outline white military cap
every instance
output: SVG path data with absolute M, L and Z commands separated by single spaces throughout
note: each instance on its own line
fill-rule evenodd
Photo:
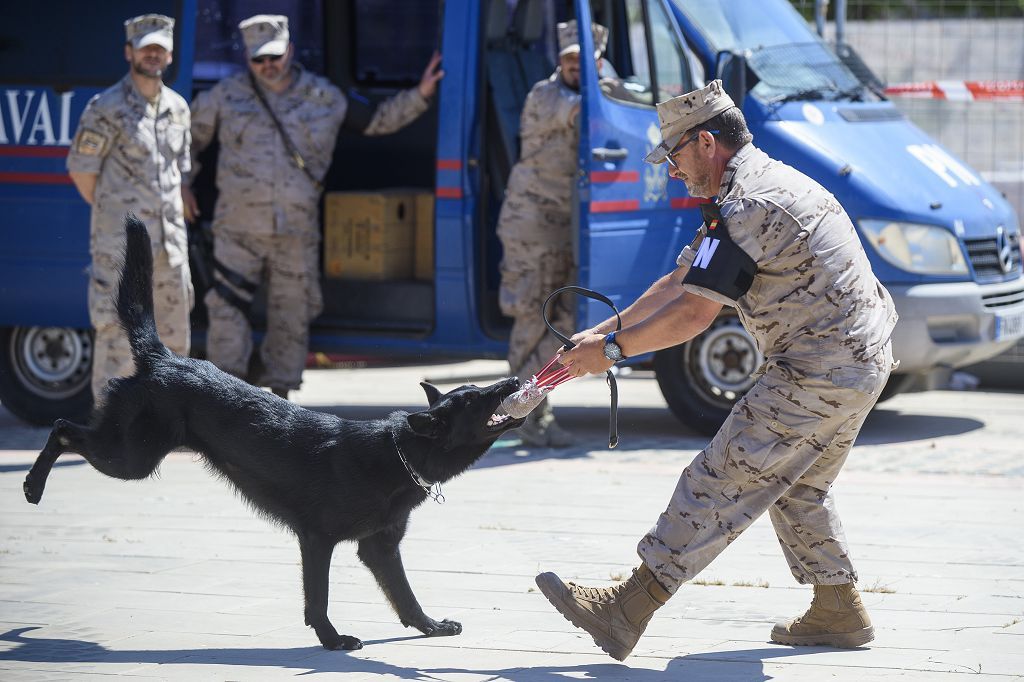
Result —
M 687 131 L 735 106 L 734 102 L 724 90 L 721 80 L 716 79 L 704 87 L 657 104 L 657 112 L 659 117 L 662 140 L 645 158 L 648 163 L 662 164 Z
M 257 15 L 242 21 L 238 27 L 241 32 L 250 58 L 265 55 L 277 56 L 285 54 L 290 40 L 287 17 L 282 15 Z
M 169 51 L 173 49 L 173 31 L 175 22 L 173 18 L 159 14 L 145 14 L 128 19 L 124 23 L 126 35 L 126 42 L 130 42 L 135 49 L 143 48 L 149 45 L 158 45 Z
M 559 57 L 572 53 L 580 52 L 578 29 L 576 19 L 568 22 L 561 22 L 557 24 L 559 51 Z M 605 51 L 608 35 L 608 28 L 593 22 L 591 26 L 595 53 L 595 58 Z

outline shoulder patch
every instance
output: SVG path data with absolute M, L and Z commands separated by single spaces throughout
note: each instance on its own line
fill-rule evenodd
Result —
M 83 129 L 78 136 L 75 147 L 75 151 L 80 154 L 88 156 L 95 156 L 101 154 L 107 143 L 107 137 L 99 132 L 89 129 Z

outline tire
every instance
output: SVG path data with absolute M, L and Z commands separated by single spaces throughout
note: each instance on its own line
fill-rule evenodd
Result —
M 14 415 L 31 424 L 49 427 L 58 417 L 81 422 L 87 420 L 92 406 L 91 375 L 93 352 L 92 331 L 60 327 L 0 327 L 0 402 Z
M 763 363 L 763 358 L 751 336 L 747 333 L 734 313 L 726 313 L 718 317 L 702 334 L 688 342 L 656 353 L 654 359 L 654 368 L 660 389 L 671 411 L 685 425 L 705 435 L 713 435 L 725 420 L 735 403 L 756 382 L 749 375 Z

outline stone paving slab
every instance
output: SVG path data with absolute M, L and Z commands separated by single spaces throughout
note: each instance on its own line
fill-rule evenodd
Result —
M 0 411 L 0 679 L 275 680 L 301 676 L 343 680 L 514 680 L 552 682 L 579 679 L 655 681 L 876 680 L 1024 680 L 1024 450 L 1024 394 L 934 392 L 896 397 L 873 413 L 835 489 L 878 636 L 869 648 L 851 651 L 776 646 L 767 641 L 772 622 L 805 610 L 811 590 L 792 581 L 767 518 L 759 520 L 704 572 L 659 611 L 632 657 L 620 665 L 552 610 L 532 583 L 537 571 L 548 570 L 596 584 L 623 578 L 637 562 L 635 543 L 661 512 L 680 472 L 706 440 L 670 417 L 651 377 L 639 372 L 621 379 L 620 450 L 606 450 L 606 388 L 598 381 L 570 382 L 555 395 L 562 421 L 582 436 L 579 446 L 562 451 L 524 449 L 513 437 L 505 438 L 474 469 L 445 486 L 446 505 L 426 504 L 414 513 L 403 551 L 410 581 L 427 613 L 463 622 L 461 637 L 429 639 L 400 626 L 350 545 L 339 545 L 332 563 L 330 613 L 339 631 L 362 637 L 366 648 L 356 652 L 325 652 L 303 622 L 297 545 L 291 536 L 259 519 L 191 453 L 173 453 L 153 480 L 128 483 L 107 479 L 73 456 L 54 469 L 41 506 L 32 508 L 21 497 L 20 484 L 47 430 L 27 428 Z M 308 372 L 297 402 L 345 416 L 367 418 L 423 403 L 417 381 L 428 376 L 442 383 L 501 375 L 502 363 L 478 363 Z

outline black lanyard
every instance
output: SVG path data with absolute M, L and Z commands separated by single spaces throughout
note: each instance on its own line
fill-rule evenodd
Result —
M 621 319 L 618 311 L 611 299 L 595 291 L 576 286 L 567 286 L 558 289 L 549 294 L 542 306 L 542 317 L 549 330 L 567 349 L 574 348 L 574 344 L 551 324 L 547 312 L 548 306 L 552 299 L 562 292 L 570 292 L 605 303 L 614 311 L 616 319 L 616 331 L 621 330 Z M 610 390 L 609 441 L 609 448 L 614 448 L 618 445 L 617 422 L 617 409 L 618 397 L 617 384 L 613 373 L 610 368 L 606 373 L 606 380 Z

